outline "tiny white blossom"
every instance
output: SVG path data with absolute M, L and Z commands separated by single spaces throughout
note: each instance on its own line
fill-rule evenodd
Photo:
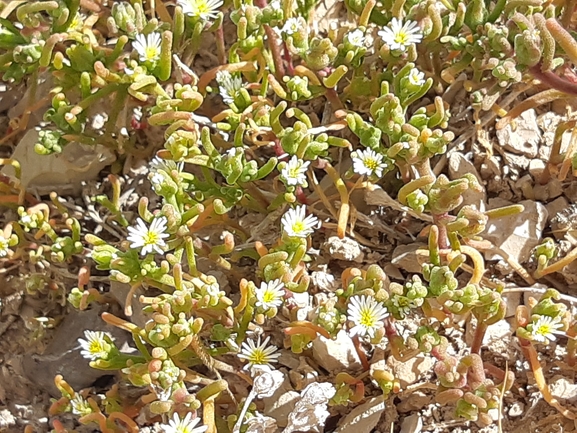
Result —
M 82 350 L 80 352 L 83 357 L 91 360 L 95 360 L 103 358 L 107 358 L 111 347 L 110 343 L 106 340 L 106 336 L 112 340 L 112 337 L 101 331 L 95 331 L 85 330 L 84 335 L 86 340 L 79 338 L 78 341 Z
M 162 170 L 169 174 L 174 170 L 178 172 L 182 172 L 184 167 L 184 163 L 182 162 L 176 163 L 175 161 L 162 159 L 156 156 L 155 156 L 150 163 L 151 170 L 155 171 Z M 169 139 L 173 138 L 171 136 Z
M 535 323 L 533 323 L 531 334 L 533 339 L 538 342 L 545 343 L 549 340 L 553 341 L 557 340 L 554 334 L 558 329 L 563 327 L 563 325 L 559 319 L 554 319 L 549 316 L 540 316 Z
M 314 232 L 314 228 L 318 226 L 319 220 L 313 215 L 306 216 L 306 209 L 304 204 L 286 212 L 281 219 L 281 223 L 285 232 L 286 232 L 288 236 L 305 238 Z
M 356 151 L 356 155 L 353 159 L 353 171 L 358 174 L 372 176 L 373 174 L 381 178 L 383 174 L 383 170 L 387 168 L 387 164 L 383 159 L 383 155 L 376 152 L 371 149 Z
M 391 23 L 378 32 L 378 34 L 391 50 L 396 50 L 405 51 L 409 45 L 421 42 L 423 36 L 419 25 L 413 21 L 408 21 L 403 25 L 402 21 L 392 17 Z
M 281 172 L 282 177 L 286 180 L 286 184 L 290 186 L 302 185 L 306 183 L 306 173 L 307 169 L 310 164 L 310 160 L 305 162 L 293 155 L 291 159 L 286 165 Z
M 280 353 L 274 353 L 277 351 L 277 347 L 273 345 L 266 347 L 271 337 L 267 337 L 261 345 L 260 336 L 256 345 L 253 340 L 248 340 L 241 345 L 241 351 L 237 356 L 242 359 L 250 362 L 243 368 L 248 370 L 257 365 L 267 367 L 272 369 L 274 367 L 269 363 L 277 362 L 280 355 Z
M 407 77 L 410 84 L 414 86 L 422 86 L 425 82 L 425 76 L 424 72 L 419 71 L 417 68 L 412 68 Z
M 363 295 L 361 296 L 355 296 L 350 298 L 347 311 L 348 319 L 353 322 L 354 326 L 350 331 L 352 336 L 357 335 L 363 336 L 368 335 L 374 338 L 375 331 L 379 329 L 383 326 L 383 319 L 387 317 L 388 315 L 386 308 L 382 304 L 377 302 L 373 297 Z
M 11 251 L 9 245 L 9 240 L 5 238 L 3 234 L 1 232 L 0 234 L 0 258 L 7 257 L 10 253 Z
M 183 420 L 179 415 L 175 412 L 173 417 L 168 424 L 163 424 L 160 426 L 165 433 L 201 433 L 205 432 L 209 428 L 206 425 L 196 426 L 200 421 L 199 417 L 192 419 L 192 415 L 189 411 Z
M 365 40 L 364 32 L 363 31 L 359 29 L 355 29 L 354 31 L 350 32 L 346 35 L 346 39 L 351 46 L 355 47 L 362 48 L 364 44 Z
M 300 25 L 299 20 L 296 18 L 290 18 L 284 23 L 286 24 L 282 27 L 281 31 L 288 35 L 291 35 L 298 32 Z
M 261 307 L 265 310 L 282 305 L 284 294 L 284 285 L 279 278 L 278 280 L 271 281 L 267 283 L 262 281 L 260 288 L 255 289 L 255 294 L 257 299 L 256 306 Z
M 71 408 L 73 414 L 80 416 L 84 416 L 89 414 L 93 412 L 93 410 L 87 400 L 84 399 L 80 394 L 76 393 L 75 397 L 70 400 L 70 404 Z
M 233 76 L 227 71 L 218 71 L 216 76 L 216 80 L 219 85 L 219 91 L 222 98 L 225 103 L 230 105 L 234 102 L 234 98 L 239 90 L 243 87 L 242 78 L 238 76 Z
M 149 62 L 153 63 L 160 59 L 161 51 L 161 38 L 160 34 L 156 32 L 152 32 L 146 36 L 141 34 L 138 34 L 135 41 L 133 43 L 133 48 L 138 52 L 141 62 Z
M 182 8 L 184 14 L 195 18 L 199 18 L 205 21 L 212 20 L 216 19 L 218 15 L 218 9 L 224 4 L 223 0 L 177 0 L 177 4 Z
M 167 219 L 163 215 L 162 217 L 153 219 L 149 229 L 141 218 L 138 218 L 136 227 L 128 227 L 129 235 L 126 239 L 131 242 L 130 247 L 134 249 L 141 248 L 141 254 L 145 255 L 154 251 L 160 254 L 164 253 L 162 248 L 166 246 L 164 239 L 170 236 L 166 233 L 167 225 Z

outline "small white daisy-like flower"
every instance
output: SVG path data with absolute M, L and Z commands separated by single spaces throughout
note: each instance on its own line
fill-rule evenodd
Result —
M 166 246 L 164 239 L 170 236 L 166 232 L 167 226 L 167 219 L 163 215 L 162 217 L 153 219 L 149 229 L 141 218 L 137 218 L 137 227 L 128 227 L 129 235 L 126 239 L 131 242 L 130 247 L 134 249 L 141 248 L 141 254 L 145 255 L 154 251 L 160 254 L 164 253 L 162 248 Z
M 155 156 L 150 163 L 151 170 L 162 170 L 169 174 L 174 170 L 178 172 L 182 172 L 184 167 L 184 163 L 182 162 L 176 163 L 175 161 L 162 159 L 156 156 Z M 169 139 L 173 137 L 171 136 Z
M 261 345 L 260 336 L 256 345 L 253 340 L 248 340 L 241 345 L 241 351 L 237 356 L 242 359 L 250 362 L 243 368 L 249 370 L 255 365 L 267 367 L 273 369 L 272 362 L 277 362 L 280 355 L 280 353 L 274 353 L 277 351 L 277 347 L 273 345 L 267 346 L 268 342 L 270 341 L 270 337 L 267 337 Z
M 291 35 L 299 31 L 300 25 L 299 20 L 296 18 L 289 18 L 285 23 L 285 24 L 280 31 L 288 35 Z
M 407 77 L 410 84 L 414 86 L 422 86 L 425 82 L 425 76 L 424 72 L 419 71 L 417 68 L 412 68 Z
M 383 319 L 387 317 L 388 315 L 386 308 L 382 304 L 377 302 L 373 297 L 363 295 L 361 296 L 355 296 L 350 298 L 347 311 L 348 319 L 353 322 L 354 326 L 350 331 L 352 336 L 357 335 L 363 336 L 368 335 L 374 337 L 375 332 L 383 326 Z
M 346 39 L 348 43 L 354 47 L 362 48 L 364 44 L 365 40 L 364 32 L 363 31 L 359 29 L 355 29 L 354 31 L 350 32 L 346 35 Z
M 141 62 L 148 62 L 153 63 L 160 59 L 161 52 L 161 38 L 160 34 L 156 32 L 152 32 L 146 36 L 141 34 L 138 34 L 135 41 L 133 43 L 133 48 L 138 52 Z
M 558 329 L 563 327 L 563 325 L 558 319 L 554 319 L 549 316 L 540 316 L 533 324 L 531 333 L 533 340 L 538 341 L 536 342 L 546 343 L 547 339 L 551 341 L 557 340 L 554 334 Z
M 419 25 L 413 21 L 408 21 L 404 24 L 396 18 L 392 18 L 391 23 L 378 32 L 378 34 L 391 50 L 396 50 L 405 51 L 408 46 L 412 44 L 420 43 L 423 37 Z
M 293 155 L 291 159 L 286 165 L 281 172 L 282 177 L 286 180 L 286 184 L 290 186 L 303 185 L 306 181 L 306 173 L 307 169 L 310 164 L 310 161 L 304 161 L 300 159 Z
M 2 233 L 0 233 L 0 258 L 7 257 L 10 253 L 11 251 L 9 245 L 9 240 L 4 237 Z
M 383 170 L 387 168 L 387 164 L 383 159 L 383 155 L 376 152 L 371 149 L 356 151 L 356 155 L 353 159 L 353 171 L 360 175 L 366 175 L 370 176 L 375 175 L 382 178 Z
M 265 310 L 282 305 L 284 294 L 284 285 L 279 278 L 278 280 L 271 281 L 267 283 L 262 281 L 260 288 L 255 289 L 255 294 L 257 299 L 256 306 L 261 307 Z
M 286 232 L 288 236 L 305 238 L 313 233 L 319 222 L 317 218 L 313 215 L 306 216 L 306 209 L 304 204 L 286 212 L 281 219 L 281 223 L 285 232 Z
M 201 433 L 205 432 L 209 427 L 205 425 L 197 426 L 200 421 L 199 417 L 192 419 L 192 415 L 189 411 L 183 420 L 179 415 L 175 412 L 173 417 L 168 424 L 163 424 L 160 426 L 165 433 Z
M 233 76 L 227 71 L 218 71 L 216 76 L 216 80 L 219 85 L 219 91 L 222 98 L 225 103 L 230 105 L 234 102 L 234 98 L 239 90 L 243 87 L 242 78 L 238 76 Z
M 75 397 L 70 400 L 70 404 L 71 408 L 73 414 L 80 416 L 84 416 L 89 414 L 93 412 L 93 410 L 87 400 L 84 399 L 80 394 L 76 393 Z
M 218 14 L 218 9 L 224 4 L 223 0 L 177 0 L 177 4 L 181 6 L 184 14 L 195 18 L 199 18 L 204 21 L 213 20 L 217 18 Z
M 112 341 L 112 337 L 101 331 L 95 331 L 85 330 L 84 335 L 86 340 L 79 338 L 78 341 L 82 349 L 80 353 L 83 357 L 91 360 L 95 360 L 107 357 L 111 347 L 110 343 L 106 339 L 107 336 Z

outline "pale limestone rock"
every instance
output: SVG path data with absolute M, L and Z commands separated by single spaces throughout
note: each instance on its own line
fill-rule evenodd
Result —
M 546 208 L 548 212 L 548 219 L 549 221 L 555 217 L 559 213 L 569 207 L 569 203 L 567 199 L 563 196 L 561 196 L 546 205 Z
M 563 187 L 561 183 L 558 179 L 551 179 L 546 185 L 536 184 L 533 189 L 534 197 L 535 200 L 546 202 L 555 198 L 559 197 L 563 192 Z
M 489 352 L 494 353 L 498 353 L 503 356 L 508 357 L 512 342 L 513 330 L 511 324 L 506 320 L 500 320 L 500 321 L 488 327 L 483 340 L 483 346 L 486 346 Z
M 339 288 L 339 280 L 337 280 L 333 274 L 323 271 L 314 271 L 311 275 L 311 284 L 318 289 L 325 292 L 333 292 Z
M 385 408 L 385 403 L 382 395 L 370 399 L 364 403 L 356 407 L 344 417 L 335 433 L 356 433 L 373 431 L 379 421 L 382 414 Z
M 448 164 L 449 170 L 449 178 L 452 180 L 462 178 L 465 174 L 470 173 L 476 177 L 480 185 L 483 185 L 482 179 L 474 165 L 462 154 L 458 152 L 453 152 L 449 158 Z M 480 192 L 472 190 L 467 190 L 463 195 L 463 205 L 475 205 L 479 210 L 484 211 L 486 199 L 486 192 L 483 186 L 483 191 Z
M 388 366 L 392 369 L 394 375 L 399 381 L 402 388 L 404 388 L 418 381 L 422 374 L 431 371 L 436 361 L 431 355 L 420 354 L 406 361 L 399 361 L 391 356 L 387 361 Z
M 38 140 L 38 130 L 32 128 L 24 136 L 15 148 L 12 158 L 18 161 L 21 167 L 21 183 L 23 187 L 35 189 L 41 194 L 45 194 L 55 190 L 61 193 L 74 193 L 79 191 L 81 187 L 81 182 L 94 179 L 103 168 L 114 162 L 115 157 L 110 150 L 100 145 L 93 146 L 76 143 L 71 143 L 66 146 L 61 154 L 39 155 L 34 151 L 34 147 Z M 1 173 L 9 176 L 14 177 L 14 169 L 11 165 L 2 168 Z
M 539 145 L 542 139 L 540 130 L 537 124 L 537 119 L 535 109 L 531 109 L 524 112 L 516 119 L 515 124 L 516 128 L 513 130 L 511 123 L 504 128 L 496 132 L 499 145 L 512 152 L 532 158 L 535 158 L 538 154 Z
M 406 413 L 420 410 L 427 405 L 432 401 L 433 397 L 419 390 L 417 390 L 409 394 L 402 398 L 400 403 L 396 405 L 397 409 L 401 413 Z
M 321 335 L 312 342 L 312 349 L 313 359 L 327 371 L 337 373 L 344 370 L 355 370 L 361 368 L 360 360 L 352 340 L 343 329 L 337 335 L 335 340 L 327 339 Z
M 423 248 L 427 248 L 427 245 L 423 243 L 413 243 L 406 245 L 401 245 L 397 246 L 393 252 L 391 263 L 399 268 L 404 270 L 410 273 L 422 273 L 422 267 L 417 257 L 416 250 Z
M 539 179 L 542 174 L 546 166 L 546 164 L 543 160 L 539 159 L 534 159 L 530 161 L 529 166 L 528 168 L 529 172 L 534 179 Z
M 401 429 L 400 433 L 420 433 L 423 427 L 423 423 L 422 418 L 420 414 L 414 414 L 403 419 L 401 425 Z
M 519 401 L 514 401 L 511 405 L 508 412 L 509 417 L 515 418 L 520 416 L 524 413 L 525 409 L 525 407 L 524 403 Z
M 266 415 L 276 420 L 279 427 L 285 427 L 288 423 L 289 414 L 291 413 L 300 397 L 298 392 L 293 390 L 288 377 L 286 377 L 284 381 L 271 397 L 262 398 L 265 406 L 263 412 Z
M 577 401 L 577 384 L 573 381 L 561 376 L 555 376 L 549 383 L 550 390 L 552 395 L 557 398 L 572 401 Z
M 347 237 L 341 239 L 336 236 L 332 236 L 324 243 L 322 247 L 329 255 L 331 259 L 357 262 L 359 263 L 363 261 L 364 255 L 357 241 Z
M 526 262 L 529 259 L 532 249 L 540 243 L 541 239 L 541 235 L 546 223 L 548 214 L 546 208 L 541 203 L 527 200 L 518 203 L 524 206 L 524 211 L 518 214 L 496 219 L 490 219 L 485 231 L 480 235 L 502 249 L 518 262 L 521 264 Z M 494 260 L 501 257 L 490 252 L 485 253 L 486 260 Z

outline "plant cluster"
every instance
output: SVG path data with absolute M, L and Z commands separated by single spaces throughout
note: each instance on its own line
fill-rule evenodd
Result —
M 112 192 L 92 198 L 121 239 L 90 232 L 53 194 L 49 204 L 39 203 L 20 186 L 18 161 L 2 160 L 16 168 L 16 180 L 2 179 L 0 201 L 17 209 L 19 219 L 7 223 L 0 235 L 0 256 L 5 263 L 26 263 L 32 271 L 29 291 L 55 294 L 79 309 L 114 302 L 106 293 L 91 286 L 90 267 L 129 287 L 122 317 L 104 312 L 102 320 L 131 334 L 136 351 L 125 354 L 105 332 L 88 330 L 79 343 L 92 368 L 119 371 L 126 382 L 145 390 L 137 402 L 123 401 L 115 387 L 101 397 L 70 387 L 61 376 L 55 379 L 63 397 L 52 405 L 51 415 L 72 412 L 82 424 L 95 423 L 102 432 L 139 431 L 135 418 L 146 406 L 167 432 L 195 433 L 276 431 L 276 421 L 262 415 L 253 400 L 269 396 L 280 384 L 281 347 L 305 355 L 316 338 L 334 339 L 341 332 L 351 338 L 367 373 L 371 349 L 379 345 L 400 362 L 424 355 L 436 358 L 437 402 L 455 405 L 457 415 L 486 426 L 515 376 L 494 366 L 485 372 L 480 352 L 487 327 L 504 319 L 507 308 L 502 285 L 487 279 L 482 251 L 491 248 L 482 237 L 488 221 L 521 212 L 519 205 L 484 211 L 463 203 L 463 194 L 482 189 L 478 179 L 470 173 L 452 181 L 433 170 L 432 161 L 445 156 L 455 136 L 450 127 L 454 88 L 461 85 L 467 90 L 478 130 L 481 111 L 494 110 L 503 116 L 496 126 L 501 129 L 525 110 L 577 93 L 570 66 L 577 63 L 577 43 L 572 33 L 574 2 L 454 0 L 344 1 L 355 25 L 315 31 L 312 24 L 315 0 L 178 0 L 173 7 L 163 2 L 119 1 L 110 6 L 89 0 L 10 1 L 0 18 L 0 73 L 8 85 L 29 84 L 29 108 L 13 126 L 12 136 L 23 130 L 32 111 L 45 110 L 35 150 L 44 155 L 59 153 L 72 142 L 109 147 L 124 165 L 135 155 L 148 159 L 149 194 L 132 210 L 122 200 L 121 164 L 115 164 L 108 179 Z M 335 232 L 340 239 L 355 235 L 354 192 L 380 187 L 395 195 L 400 208 L 427 221 L 428 247 L 419 251 L 423 273 L 392 283 L 379 265 L 344 269 L 337 291 L 316 299 L 308 315 L 298 296 L 312 292 L 310 263 L 314 260 L 315 233 Z M 575 364 L 577 324 L 552 289 L 529 307 L 519 307 L 516 334 L 545 399 L 568 417 L 576 417 L 552 397 L 543 376 L 535 346 L 549 343 L 558 333 L 569 335 L 568 363 Z M 402 390 L 392 371 L 375 369 L 368 374 L 341 371 L 332 382 L 304 389 L 284 431 L 305 430 L 302 419 L 323 423 L 331 406 L 360 403 L 369 389 L 388 395 Z M 46 291 L 43 273 L 89 257 L 90 263 L 79 272 L 77 288 Z M 455 354 L 444 331 L 463 316 L 475 317 L 475 336 L 467 355 Z M 543 178 L 563 178 L 577 171 L 577 146 L 562 153 L 559 135 Z M 556 242 L 548 240 L 537 248 L 535 279 L 560 270 L 577 256 L 577 250 L 556 262 Z M 504 95 L 527 88 L 535 78 L 548 87 L 507 112 L 498 106 Z M 275 236 L 265 236 L 239 223 L 238 214 L 259 213 Z M 245 401 L 237 401 L 223 375 L 234 374 L 254 387 Z M 227 272 L 237 284 L 229 290 L 199 264 L 201 260 Z M 195 62 L 206 55 L 206 43 L 214 52 L 212 69 L 195 69 Z M 133 298 L 138 292 L 146 322 L 134 323 Z M 255 264 L 250 278 L 239 271 L 242 260 Z M 164 142 L 147 142 L 146 130 L 160 133 Z M 329 108 L 321 120 L 312 107 L 321 102 Z M 284 342 L 266 330 L 281 324 Z M 413 333 L 406 333 L 403 325 L 412 320 L 420 324 Z M 38 93 L 45 80 L 51 82 L 48 95 Z M 560 134 L 576 124 L 560 124 Z M 53 431 L 66 432 L 58 421 Z

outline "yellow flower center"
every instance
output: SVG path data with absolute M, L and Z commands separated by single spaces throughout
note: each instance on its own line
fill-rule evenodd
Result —
M 361 310 L 360 320 L 360 324 L 366 327 L 371 328 L 376 324 L 375 316 L 372 311 L 368 310 L 363 310 L 362 312 Z
M 399 31 L 395 36 L 395 38 L 394 40 L 396 43 L 405 45 L 408 44 L 409 35 L 403 31 Z
M 377 160 L 375 159 L 366 159 L 364 162 L 365 166 L 371 170 L 373 170 L 373 171 L 377 169 L 379 164 Z
M 276 296 L 275 295 L 272 291 L 265 291 L 263 297 L 263 302 L 265 303 L 269 303 L 275 300 Z
M 145 56 L 148 61 L 150 61 L 155 60 L 158 56 L 159 55 L 157 47 L 150 47 L 150 46 L 145 48 Z
M 298 221 L 293 224 L 292 229 L 294 233 L 299 233 L 305 230 L 305 226 L 303 222 L 302 221 Z
M 104 348 L 101 341 L 99 340 L 94 340 L 96 341 L 91 341 L 89 348 L 90 353 L 94 354 L 99 353 L 104 351 Z
M 160 239 L 157 232 L 148 231 L 146 235 L 144 237 L 144 241 L 145 245 L 156 245 Z
M 250 361 L 255 364 L 266 364 L 267 362 L 267 358 L 263 350 L 259 348 L 254 350 L 251 354 Z
M 544 336 L 552 333 L 553 328 L 548 324 L 541 324 L 537 329 L 536 333 Z

